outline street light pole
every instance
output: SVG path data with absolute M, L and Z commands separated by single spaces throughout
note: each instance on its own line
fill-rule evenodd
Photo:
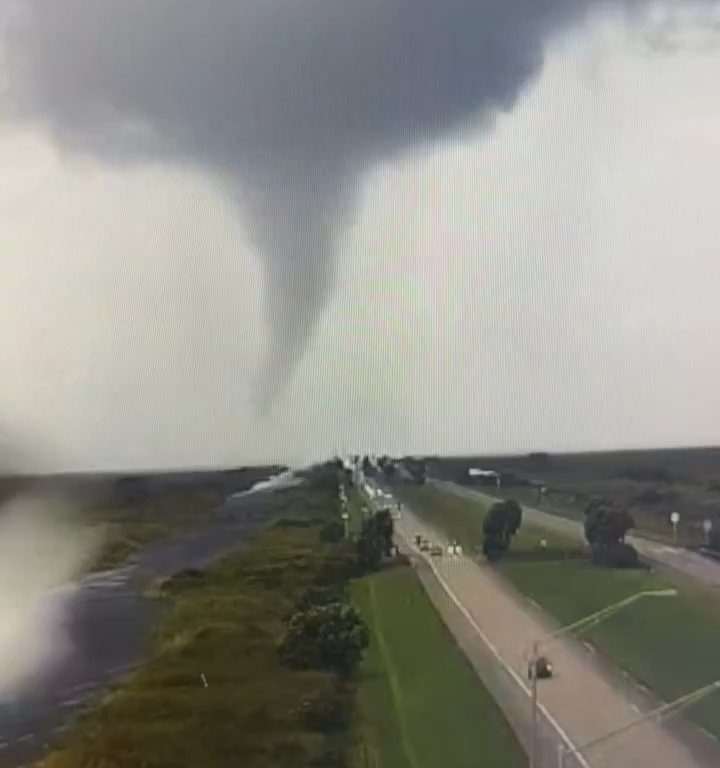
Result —
M 531 745 L 530 768 L 535 768 L 537 761 L 537 751 L 538 709 L 537 662 L 539 654 L 539 641 L 535 641 L 533 645 L 533 658 L 530 669 L 531 685 L 532 714 L 531 733 Z
M 568 748 L 562 743 L 558 747 L 558 768 L 565 768 L 565 758 L 569 756 L 579 754 L 603 742 L 621 734 L 647 721 L 655 718 L 659 720 L 669 714 L 674 713 L 690 705 L 695 703 L 720 689 L 720 680 L 716 680 L 657 708 L 633 720 L 628 723 L 588 742 L 580 746 Z
M 531 685 L 532 718 L 531 739 L 530 768 L 536 768 L 537 760 L 537 731 L 538 709 L 537 674 L 540 645 L 563 636 L 590 628 L 613 615 L 624 608 L 645 597 L 672 597 L 677 595 L 677 589 L 648 590 L 641 591 L 591 614 L 555 631 L 538 640 L 534 641 L 529 670 Z

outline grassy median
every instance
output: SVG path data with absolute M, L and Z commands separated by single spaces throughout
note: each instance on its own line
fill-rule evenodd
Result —
M 519 591 L 531 598 L 562 624 L 569 623 L 641 591 L 676 587 L 678 595 L 672 598 L 644 598 L 584 634 L 581 639 L 589 640 L 607 657 L 663 700 L 668 701 L 720 678 L 720 590 L 706 587 L 675 572 L 656 572 L 645 569 L 621 570 L 596 566 L 586 557 L 580 557 L 575 542 L 536 526 L 523 526 L 514 539 L 509 553 L 495 566 Z M 409 487 L 401 492 L 418 515 L 444 530 L 468 547 L 482 540 L 482 522 L 486 509 L 483 503 L 430 487 Z M 687 716 L 720 738 L 720 695 L 715 695 L 687 709 Z M 546 538 L 548 546 L 542 557 L 538 556 L 536 540 L 540 537 Z
M 356 768 L 476 768 L 513 768 L 527 765 L 527 761 L 506 720 L 445 627 L 411 569 L 405 565 L 367 577 L 353 584 L 353 594 L 371 630 L 371 644 L 363 664 L 359 693 L 359 705 L 365 745 L 356 761 Z

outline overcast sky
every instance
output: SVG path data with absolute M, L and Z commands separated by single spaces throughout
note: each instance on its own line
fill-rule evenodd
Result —
M 717 4 L 694 4 L 694 12 L 632 17 L 598 8 L 586 19 L 567 18 L 563 2 L 548 3 L 550 23 L 524 30 L 532 56 L 502 59 L 511 79 L 483 79 L 483 89 L 464 88 L 441 104 L 451 120 L 408 98 L 411 126 L 389 109 L 373 123 L 350 108 L 342 117 L 360 126 L 337 141 L 306 135 L 292 152 L 279 151 L 286 134 L 265 140 L 262 120 L 239 121 L 238 142 L 215 151 L 209 119 L 183 127 L 184 113 L 154 113 L 123 78 L 105 79 L 92 66 L 56 75 L 58 57 L 37 19 L 28 21 L 23 35 L 6 38 L 0 81 L 0 426 L 18 439 L 35 464 L 54 468 L 96 468 L 307 460 L 337 451 L 446 452 L 583 449 L 720 443 L 720 212 L 720 55 Z M 98 117 L 88 92 L 106 85 L 125 112 Z M 285 125 L 286 93 L 274 93 L 272 126 Z M 208 30 L 183 43 L 200 48 L 199 61 L 211 56 Z M 174 70 L 164 67 L 162 93 L 188 86 L 172 80 Z M 268 191 L 283 190 L 281 203 L 256 202 Z M 240 72 L 223 99 L 245 92 Z M 94 38 L 91 18 L 73 49 Z M 54 22 L 54 6 L 27 0 Z M 140 122 L 113 133 L 120 119 Z M 303 158 L 297 190 L 290 178 Z M 77 13 L 87 2 L 62 0 Z M 71 20 L 59 35 L 74 40 Z M 149 46 L 151 26 L 136 44 Z M 275 392 L 268 375 L 284 380 Z M 98 69 L 107 64 L 97 44 Z

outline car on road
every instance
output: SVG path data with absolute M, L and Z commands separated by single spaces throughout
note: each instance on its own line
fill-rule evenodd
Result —
M 545 656 L 539 656 L 535 661 L 535 670 L 537 679 L 547 679 L 552 677 L 553 673 L 553 666 L 551 661 Z M 532 662 L 530 662 L 528 670 L 528 676 L 531 680 L 533 676 Z
M 443 550 L 442 546 L 436 544 L 431 548 L 430 552 L 431 556 L 435 557 L 442 556 L 443 552 Z
M 419 547 L 420 551 L 422 552 L 426 552 L 430 550 L 431 549 L 431 545 L 429 541 L 428 540 L 423 538 L 420 542 Z

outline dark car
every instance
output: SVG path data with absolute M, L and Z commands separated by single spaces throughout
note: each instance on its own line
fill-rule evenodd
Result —
M 552 677 L 553 673 L 553 666 L 551 661 L 545 656 L 539 656 L 535 662 L 535 667 L 537 679 L 547 679 Z M 529 679 L 532 679 L 532 662 L 531 662 L 528 669 L 528 675 Z

